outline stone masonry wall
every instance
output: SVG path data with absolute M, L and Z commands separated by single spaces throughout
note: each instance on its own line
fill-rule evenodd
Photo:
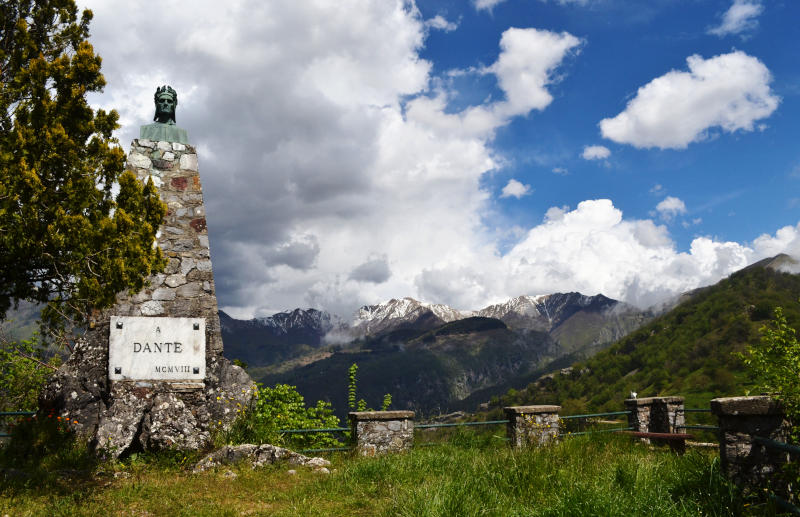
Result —
M 624 400 L 625 409 L 630 412 L 628 416 L 628 422 L 633 431 L 640 432 L 663 433 L 684 433 L 683 425 L 685 424 L 684 405 L 684 397 L 668 397 L 654 397 Z M 650 439 L 642 438 L 643 442 L 650 443 Z
M 147 287 L 137 294 L 119 293 L 115 307 L 92 315 L 87 334 L 77 344 L 71 357 L 49 382 L 40 399 L 40 408 L 77 420 L 76 429 L 88 437 L 93 445 L 119 455 L 131 450 L 171 447 L 195 449 L 208 442 L 212 428 L 229 426 L 239 410 L 248 404 L 252 396 L 254 384 L 245 372 L 222 357 L 223 346 L 220 329 L 205 212 L 196 151 L 191 145 L 140 139 L 132 142 L 126 166 L 143 182 L 152 179 L 168 209 L 157 236 L 157 243 L 168 260 L 165 271 L 151 276 Z M 134 381 L 108 381 L 108 362 L 109 321 L 111 316 L 152 316 L 205 318 L 206 376 L 203 382 Z
M 767 396 L 743 397 L 718 398 L 711 401 L 711 411 L 718 417 L 721 465 L 727 476 L 740 486 L 751 487 L 769 486 L 780 493 L 782 488 L 787 488 L 780 480 L 779 474 L 781 465 L 789 461 L 789 453 L 768 447 L 755 441 L 756 436 L 780 442 L 788 442 L 790 426 L 777 402 Z
M 414 427 L 414 411 L 369 411 L 365 412 L 349 412 L 349 418 L 355 449 L 360 456 L 373 456 L 380 454 L 398 452 L 410 449 L 413 445 Z
M 510 440 L 511 446 L 515 448 L 520 448 L 532 445 L 541 446 L 557 439 L 559 432 L 559 414 L 560 406 L 537 405 L 539 406 L 517 406 L 504 408 L 507 420 L 507 435 Z

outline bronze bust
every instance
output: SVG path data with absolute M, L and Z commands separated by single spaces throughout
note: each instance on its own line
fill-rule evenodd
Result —
M 160 141 L 175 142 L 184 144 L 188 144 L 188 136 L 186 131 L 176 125 L 176 119 L 175 114 L 178 101 L 177 93 L 171 86 L 166 85 L 158 87 L 154 95 L 155 112 L 154 119 L 154 123 L 142 126 L 140 129 L 140 139 L 147 139 L 153 141 Z

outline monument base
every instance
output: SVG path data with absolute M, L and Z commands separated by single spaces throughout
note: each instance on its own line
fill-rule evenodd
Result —
M 116 306 L 92 316 L 86 334 L 76 345 L 70 358 L 51 378 L 40 397 L 40 411 L 68 418 L 77 432 L 86 437 L 93 448 L 118 456 L 134 451 L 169 448 L 196 449 L 207 444 L 214 429 L 227 428 L 252 399 L 255 385 L 245 371 L 222 356 L 222 342 L 203 201 L 196 154 L 194 147 L 180 143 L 140 139 L 132 143 L 127 165 L 142 181 L 152 178 L 168 211 L 159 229 L 158 244 L 169 262 L 164 272 L 151 276 L 147 287 L 137 294 L 119 293 Z M 109 349 L 114 359 L 109 363 Z

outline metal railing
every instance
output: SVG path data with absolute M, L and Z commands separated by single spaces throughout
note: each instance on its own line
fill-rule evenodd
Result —
M 337 427 L 333 428 L 325 428 L 303 429 L 289 429 L 279 430 L 278 432 L 282 434 L 298 434 L 321 433 L 345 433 L 352 430 L 348 427 Z M 302 449 L 296 452 L 303 453 L 339 452 L 341 452 L 353 450 L 351 446 L 346 446 L 344 447 L 314 448 Z
M 759 436 L 755 436 L 754 441 L 763 445 L 767 448 L 787 452 L 791 454 L 800 455 L 800 446 L 786 443 Z M 795 505 L 779 496 L 774 493 L 770 493 L 769 498 L 780 507 L 784 510 L 796 515 L 800 515 L 800 507 Z
M 717 426 L 697 424 L 685 424 L 680 426 L 676 426 L 676 429 L 690 429 L 706 431 L 719 431 L 719 427 Z M 685 413 L 701 413 L 710 414 L 711 410 L 707 408 L 684 408 L 683 411 Z
M 559 420 L 563 421 L 582 420 L 588 422 L 589 419 L 595 418 L 628 415 L 630 415 L 630 411 L 617 411 L 615 412 L 610 412 L 586 414 L 559 416 Z M 604 433 L 625 431 L 634 429 L 627 425 L 626 427 L 618 427 L 602 429 L 598 429 L 574 431 L 560 432 L 558 437 L 566 437 L 586 435 L 598 433 Z

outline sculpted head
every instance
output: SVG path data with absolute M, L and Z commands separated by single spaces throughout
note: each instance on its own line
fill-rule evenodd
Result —
M 165 85 L 157 89 L 154 96 L 155 108 L 155 112 L 154 121 L 162 123 L 175 124 L 175 112 L 178 102 L 177 93 L 172 87 Z

